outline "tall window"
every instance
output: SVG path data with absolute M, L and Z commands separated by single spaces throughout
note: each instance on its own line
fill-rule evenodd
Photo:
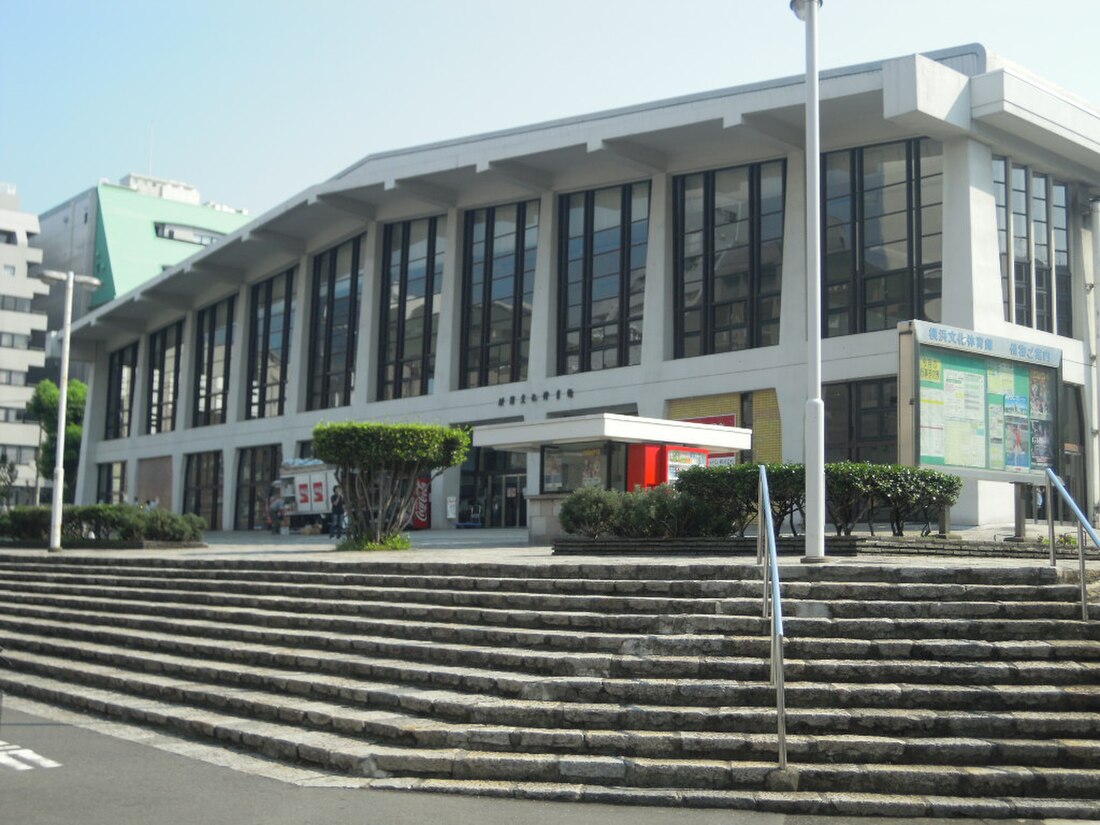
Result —
M 108 362 L 108 381 L 105 428 L 104 439 L 128 438 L 131 433 L 131 426 L 134 395 L 138 342 L 134 343 L 110 354 Z
M 895 463 L 897 459 L 897 380 L 893 377 L 824 385 L 823 391 L 826 418 L 825 431 L 825 452 L 827 461 L 854 461 L 880 463 Z
M 435 344 L 438 327 L 442 272 L 446 243 L 444 218 L 431 218 L 392 224 L 385 227 L 382 283 L 378 398 L 382 400 L 430 394 L 433 390 Z
M 674 180 L 675 228 L 675 298 L 676 358 L 779 344 L 780 294 L 782 269 L 785 162 L 779 161 L 681 176 Z
M 194 426 L 205 426 L 225 422 L 229 375 L 231 364 L 235 295 L 199 311 L 196 317 L 196 330 L 193 419 Z
M 1002 293 L 1005 320 L 1068 337 L 1072 337 L 1072 277 L 1069 254 L 1069 194 L 1067 185 L 1005 158 L 994 158 L 992 171 L 1001 259 Z
M 204 518 L 209 530 L 220 530 L 222 525 L 221 516 L 221 499 L 223 482 L 222 451 L 218 450 L 208 452 L 188 454 L 185 458 L 185 471 L 183 495 L 183 509 L 185 513 L 194 513 Z
M 146 421 L 146 429 L 149 434 L 174 431 L 176 424 L 176 406 L 177 402 L 183 322 L 180 321 L 149 336 L 149 354 Z
M 649 216 L 649 181 L 565 195 L 560 199 L 561 219 L 559 272 L 558 374 L 567 374 L 640 364 Z
M 293 292 L 294 270 L 292 269 L 253 286 L 251 291 L 248 381 L 248 404 L 246 415 L 248 419 L 278 416 L 284 413 L 290 335 L 293 319 Z
M 237 488 L 234 529 L 241 530 L 249 530 L 265 527 L 268 514 L 268 500 L 272 493 L 272 486 L 278 481 L 281 463 L 281 447 L 277 444 L 240 449 L 238 455 Z
M 97 478 L 96 499 L 97 503 L 112 504 L 125 503 L 126 487 L 126 461 L 97 464 Z
M 462 388 L 501 384 L 525 380 L 527 375 L 539 215 L 539 201 L 534 201 L 473 211 L 466 213 L 463 303 L 463 334 L 461 384 Z
M 911 140 L 830 153 L 823 156 L 823 281 L 824 305 L 823 334 L 829 337 L 894 328 L 899 321 L 915 318 L 939 322 L 941 315 L 942 285 L 942 144 L 929 138 Z
M 361 245 L 364 236 L 360 235 L 314 257 L 311 298 L 309 369 L 307 407 L 311 410 L 349 405 L 354 385 L 357 332 L 362 283 Z

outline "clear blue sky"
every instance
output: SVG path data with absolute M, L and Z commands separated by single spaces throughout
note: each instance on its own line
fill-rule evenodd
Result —
M 803 29 L 783 0 L 550 0 L 544 2 L 493 0 L 185 0 L 179 3 L 138 0 L 5 0 L 0 29 L 0 180 L 17 184 L 24 208 L 38 213 L 97 183 L 135 170 L 198 185 L 205 198 L 262 212 L 370 153 L 673 96 L 796 74 L 804 70 Z M 821 66 L 829 68 L 976 41 L 1100 106 L 1100 73 L 1094 43 L 1100 28 L 1100 0 L 826 0 L 821 15 Z

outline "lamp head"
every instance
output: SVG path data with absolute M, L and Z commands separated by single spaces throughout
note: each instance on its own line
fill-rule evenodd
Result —
M 790 0 L 789 4 L 790 8 L 801 21 L 805 21 L 809 2 L 816 2 L 818 7 L 820 8 L 824 0 Z

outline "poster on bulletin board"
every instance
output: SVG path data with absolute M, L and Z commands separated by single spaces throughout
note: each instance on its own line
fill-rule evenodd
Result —
M 899 454 L 904 464 L 944 470 L 967 477 L 1009 481 L 1034 481 L 1055 465 L 1062 354 L 1058 349 L 925 322 L 913 321 L 899 325 Z

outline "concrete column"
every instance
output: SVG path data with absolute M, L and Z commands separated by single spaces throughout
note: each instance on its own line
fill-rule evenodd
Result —
M 135 367 L 133 399 L 131 410 L 129 434 L 130 439 L 147 434 L 148 395 L 149 383 L 148 379 L 149 355 L 149 342 L 148 335 L 143 333 L 138 338 L 137 354 Z
M 251 295 L 251 284 L 245 284 L 237 292 L 233 315 L 229 370 L 226 376 L 228 387 L 226 399 L 225 422 L 230 423 L 244 420 L 247 412 L 248 373 L 249 339 L 251 332 L 249 321 L 249 311 Z
M 305 410 L 308 374 L 309 352 L 309 332 L 312 309 L 310 299 L 313 276 L 309 255 L 303 255 L 299 260 L 295 273 L 293 288 L 293 320 L 288 341 L 290 348 L 287 363 L 287 377 L 285 410 L 287 416 Z
M 643 383 L 649 384 L 657 378 L 664 362 L 674 357 L 673 310 L 674 305 L 673 247 L 671 234 L 673 230 L 673 216 L 671 175 L 655 174 L 651 180 L 649 225 L 641 359 Z M 664 417 L 663 400 L 655 414 L 642 411 L 643 399 L 639 397 L 639 414 Z
M 193 427 L 194 380 L 196 365 L 195 334 L 196 312 L 190 309 L 184 316 L 181 335 L 179 381 L 175 429 L 182 430 Z
M 786 158 L 786 183 L 784 221 L 784 233 L 781 290 L 780 343 L 784 350 L 791 352 L 799 364 L 805 364 L 806 336 L 805 250 L 805 154 L 801 151 L 791 151 Z M 805 398 L 801 393 L 796 417 L 801 421 Z M 802 444 L 803 436 L 800 423 L 797 435 L 798 444 Z M 793 417 L 796 412 L 792 409 L 785 417 Z M 785 433 L 784 444 L 788 440 Z
M 222 484 L 222 530 L 233 530 L 236 499 L 237 466 L 239 459 L 239 450 L 233 445 L 228 445 L 223 449 L 222 462 L 223 473 Z
M 557 243 L 557 205 L 555 193 L 549 191 L 543 193 L 540 203 L 538 244 L 536 255 L 536 266 L 533 299 L 533 309 L 528 369 L 528 382 L 533 386 L 539 386 L 549 377 L 556 375 L 557 329 Z
M 459 388 L 460 353 L 461 349 L 462 275 L 459 263 L 462 257 L 463 234 L 460 222 L 461 213 L 456 207 L 447 210 L 445 233 L 446 243 L 442 272 L 443 283 L 439 299 L 439 324 L 435 343 L 434 364 L 434 394 L 439 395 Z
M 382 272 L 382 240 L 383 224 L 373 223 L 361 243 L 360 254 L 360 268 L 362 280 L 362 299 L 360 303 L 356 352 L 356 383 L 352 406 L 367 404 L 376 399 L 378 376 L 378 349 Z
M 1086 433 L 1087 501 L 1093 508 L 1085 514 L 1094 520 L 1100 502 L 1100 444 L 1097 439 L 1100 434 L 1100 363 L 1097 356 L 1097 299 L 1095 287 L 1100 267 L 1100 199 L 1093 199 L 1090 203 L 1089 223 L 1091 246 L 1091 255 L 1087 260 L 1084 254 L 1074 257 L 1079 247 L 1083 247 L 1081 232 L 1072 231 L 1076 218 L 1071 209 L 1069 214 L 1071 245 L 1071 267 L 1075 259 L 1081 261 L 1080 273 L 1074 279 L 1075 285 L 1082 282 L 1086 301 L 1080 302 L 1075 300 L 1075 329 L 1081 330 L 1076 337 L 1084 341 L 1085 349 L 1091 368 L 1086 370 L 1087 379 L 1084 390 Z
M 99 343 L 95 343 L 88 378 L 84 417 L 83 435 L 80 450 L 74 501 L 83 504 L 93 504 L 96 492 L 97 471 L 96 448 L 103 439 L 105 423 L 108 357 L 105 347 Z M 129 474 L 127 480 L 129 485 Z
M 943 143 L 943 276 L 942 322 L 969 329 L 988 328 L 990 319 L 1003 320 L 1000 259 L 997 231 L 995 200 L 992 187 L 992 152 L 988 146 L 965 137 Z

